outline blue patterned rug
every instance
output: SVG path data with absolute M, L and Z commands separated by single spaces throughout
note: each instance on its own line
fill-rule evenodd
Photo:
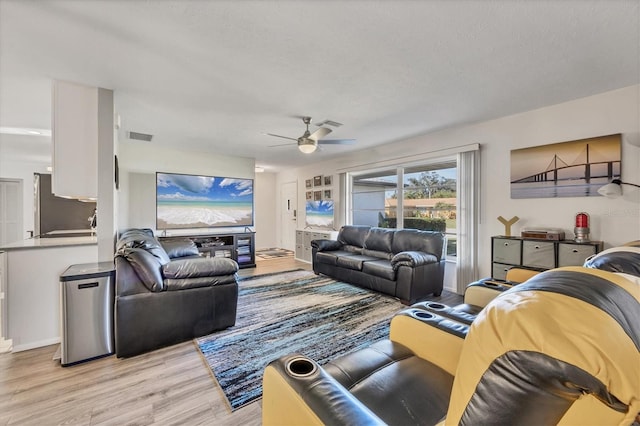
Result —
M 299 270 L 244 279 L 240 281 L 237 321 L 234 327 L 197 339 L 198 346 L 221 387 L 233 411 L 262 397 L 262 372 L 269 362 L 284 355 L 296 352 L 304 354 L 322 364 L 339 356 L 369 345 L 388 336 L 390 318 L 404 307 L 398 300 L 305 271 Z

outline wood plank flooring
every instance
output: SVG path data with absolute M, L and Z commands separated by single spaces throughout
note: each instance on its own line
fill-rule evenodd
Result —
M 0 354 L 0 425 L 200 425 L 259 425 L 261 421 L 261 410 L 259 401 L 239 409 L 232 413 L 220 388 L 193 341 L 183 343 L 132 358 L 121 359 L 111 356 L 69 367 L 61 367 L 58 361 L 51 360 L 57 349 L 57 345 L 16 353 Z M 287 257 L 256 262 L 258 267 L 240 270 L 240 275 L 248 276 L 301 268 L 310 270 L 310 265 Z M 445 292 L 448 302 L 456 299 Z

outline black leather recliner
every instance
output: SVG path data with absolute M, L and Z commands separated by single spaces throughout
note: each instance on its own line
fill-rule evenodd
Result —
M 199 256 L 196 245 L 189 239 L 174 239 L 161 244 L 149 229 L 133 229 L 123 233 L 116 244 L 115 267 L 116 271 L 115 310 L 115 344 L 117 357 L 128 357 L 212 333 L 235 324 L 238 293 L 236 274 L 238 266 L 234 260 L 223 258 L 204 258 Z

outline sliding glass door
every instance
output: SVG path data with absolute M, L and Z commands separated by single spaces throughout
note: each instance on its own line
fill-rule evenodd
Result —
M 346 174 L 346 223 L 399 229 L 410 228 L 444 232 L 447 237 L 446 260 L 453 268 L 448 267 L 444 279 L 450 278 L 450 287 L 462 295 L 468 284 L 478 279 L 478 229 L 480 221 L 480 144 L 474 144 L 452 148 L 441 154 L 425 153 L 419 155 L 423 160 L 389 165 L 375 169 L 353 171 Z

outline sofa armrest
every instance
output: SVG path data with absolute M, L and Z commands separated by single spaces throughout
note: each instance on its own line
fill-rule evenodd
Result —
M 391 260 L 391 264 L 394 270 L 397 270 L 400 266 L 404 266 L 415 267 L 439 262 L 437 256 L 423 252 L 415 251 L 405 251 L 395 254 Z
M 181 279 L 190 278 L 211 277 L 235 274 L 238 270 L 238 266 L 236 262 L 230 259 L 224 258 L 189 258 L 174 260 L 163 266 L 162 270 L 164 278 L 169 279 Z
M 343 244 L 335 240 L 331 240 L 322 239 L 318 240 L 311 240 L 311 246 L 318 251 L 333 251 L 342 249 Z
M 451 374 L 455 375 L 464 342 L 469 326 L 445 318 L 436 314 L 417 308 L 410 308 L 401 312 L 392 318 L 390 329 L 390 340 L 403 345 L 419 357 L 429 361 Z
M 310 425 L 314 424 L 321 425 L 380 425 L 385 424 L 378 417 L 316 363 L 308 358 L 298 354 L 293 354 L 282 357 L 270 363 L 265 369 L 263 376 L 262 425 L 296 425 L 301 424 Z
M 141 281 L 147 289 L 153 292 L 159 292 L 164 290 L 163 276 L 161 270 L 162 266 L 158 258 L 144 249 L 138 248 L 123 248 L 118 255 L 126 260 L 133 269 Z

